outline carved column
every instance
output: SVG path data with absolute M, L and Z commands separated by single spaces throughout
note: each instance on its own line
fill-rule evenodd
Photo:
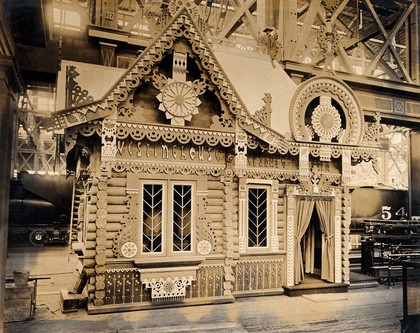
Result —
M 288 188 L 287 199 L 287 245 L 286 243 L 287 251 L 287 286 L 294 286 L 294 240 L 295 242 L 294 235 L 294 230 L 295 200 L 295 196 L 291 193 L 290 193 Z
M 341 202 L 342 200 L 341 195 L 337 195 L 334 200 L 335 200 L 335 216 L 334 221 L 335 233 L 334 231 L 335 237 L 335 279 L 334 278 L 335 283 L 342 283 L 342 246 L 341 229 L 342 231 L 341 222 Z
M 350 247 L 350 235 L 351 213 L 351 196 L 350 192 L 348 188 L 344 188 L 343 198 L 341 203 L 342 207 L 341 211 L 342 213 L 342 220 L 341 224 L 342 228 L 342 266 L 343 282 L 350 285 L 350 261 L 349 257 Z
M 229 167 L 226 171 L 223 181 L 224 185 L 224 198 L 225 198 L 223 206 L 223 225 L 224 235 L 223 252 L 225 256 L 224 276 L 223 293 L 226 296 L 230 296 L 232 292 L 233 288 L 233 283 L 235 282 L 235 278 L 232 266 L 233 266 L 234 254 L 234 240 L 233 217 L 233 212 L 234 208 L 233 197 L 234 196 L 233 189 L 233 172 Z
M 246 243 L 247 239 L 246 235 L 247 225 L 246 216 L 247 202 L 246 179 L 244 178 L 240 178 L 239 181 L 239 212 L 238 210 L 239 218 L 239 253 L 245 253 L 246 251 Z
M 274 251 L 278 251 L 279 249 L 279 240 L 277 227 L 278 225 L 278 202 L 279 186 L 278 181 L 273 181 L 272 190 L 272 198 L 271 203 L 272 207 L 271 208 L 272 216 L 271 245 L 271 250 Z

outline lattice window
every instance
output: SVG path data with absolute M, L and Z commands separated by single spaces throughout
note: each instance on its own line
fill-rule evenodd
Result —
M 268 224 L 268 193 L 267 188 L 248 188 L 248 246 L 253 248 L 258 247 L 268 247 L 268 234 L 267 230 Z
M 194 200 L 194 188 L 193 184 L 173 181 L 147 181 L 142 184 L 141 191 L 141 213 L 142 219 L 141 224 L 142 228 L 141 233 L 142 253 L 157 254 L 164 255 L 174 253 L 191 253 L 193 249 Z
M 173 190 L 173 208 L 172 217 L 173 219 L 172 224 L 173 228 L 172 237 L 173 247 L 173 251 L 191 251 L 191 238 L 192 216 L 192 185 L 174 185 Z
M 163 212 L 163 184 L 144 184 L 143 189 L 143 213 L 142 224 L 143 230 L 142 234 L 143 252 L 152 253 L 162 252 L 162 234 Z

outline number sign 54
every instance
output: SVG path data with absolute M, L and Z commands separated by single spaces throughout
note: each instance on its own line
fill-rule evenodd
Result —
M 391 209 L 393 208 L 390 206 L 382 206 L 382 211 L 381 218 L 384 220 L 390 220 L 392 216 Z M 406 216 L 405 211 L 405 207 L 401 207 L 398 211 L 395 212 L 395 216 L 399 216 L 402 218 L 404 218 Z

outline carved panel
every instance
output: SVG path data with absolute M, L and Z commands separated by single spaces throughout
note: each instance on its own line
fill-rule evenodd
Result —
M 224 264 L 205 264 L 203 265 L 199 265 L 199 269 L 197 271 L 197 280 L 193 283 L 191 295 L 188 297 L 195 298 L 212 297 L 223 296 L 224 268 Z
M 283 282 L 283 259 L 275 259 L 271 260 L 242 260 L 237 262 L 234 268 L 235 280 L 234 291 L 247 291 L 282 288 Z
M 150 291 L 146 290 L 140 281 L 140 272 L 136 269 L 114 269 L 105 271 L 105 286 L 106 284 L 104 303 L 105 305 L 112 304 L 126 304 L 140 302 L 151 301 Z

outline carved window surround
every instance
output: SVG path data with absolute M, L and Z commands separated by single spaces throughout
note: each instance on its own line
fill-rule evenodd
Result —
M 242 254 L 246 254 L 270 252 L 270 253 L 279 251 L 279 238 L 277 234 L 278 192 L 279 194 L 278 184 L 278 180 L 258 179 L 247 179 L 241 178 L 239 186 L 239 252 Z M 267 247 L 248 247 L 248 190 L 250 187 L 257 188 L 266 188 L 268 191 L 267 209 L 268 213 L 267 222 Z
M 295 210 L 297 197 L 304 197 L 310 199 L 316 199 L 329 198 L 335 202 L 334 234 L 335 244 L 335 252 L 334 266 L 335 272 L 334 283 L 342 283 L 342 249 L 341 234 L 342 236 L 341 227 L 341 206 L 342 197 L 340 192 L 333 189 L 330 195 L 315 195 L 300 193 L 298 186 L 287 186 L 287 220 L 286 230 L 287 240 L 287 286 L 294 286 L 294 245 L 295 239 L 294 228 L 296 216 Z
M 202 239 L 197 236 L 197 224 L 201 222 L 200 198 L 207 196 L 207 176 L 189 176 L 187 183 L 184 175 L 162 174 L 157 175 L 141 173 L 127 173 L 127 183 L 126 192 L 130 197 L 129 201 L 130 215 L 134 217 L 138 225 L 138 231 L 131 238 L 136 244 L 139 250 L 133 259 L 135 263 L 146 262 L 150 260 L 150 264 L 156 263 L 157 260 L 175 264 L 175 261 L 186 262 L 193 258 L 193 261 L 206 259 L 204 255 L 200 256 L 196 256 L 197 251 L 201 253 L 197 247 Z M 192 196 L 193 202 L 192 206 L 191 247 L 191 251 L 172 251 L 172 247 L 169 243 L 169 238 L 172 239 L 171 228 L 166 221 L 171 217 L 166 214 L 163 218 L 163 228 L 168 230 L 163 230 L 164 233 L 163 238 L 168 238 L 168 241 L 163 240 L 166 250 L 158 253 L 142 253 L 141 247 L 142 243 L 141 239 L 142 237 L 141 226 L 142 215 L 141 211 L 142 203 L 142 193 L 141 188 L 142 184 L 150 184 L 165 183 L 166 189 L 170 189 L 172 184 L 192 184 Z M 172 204 L 169 202 L 164 202 L 164 209 L 167 211 Z

